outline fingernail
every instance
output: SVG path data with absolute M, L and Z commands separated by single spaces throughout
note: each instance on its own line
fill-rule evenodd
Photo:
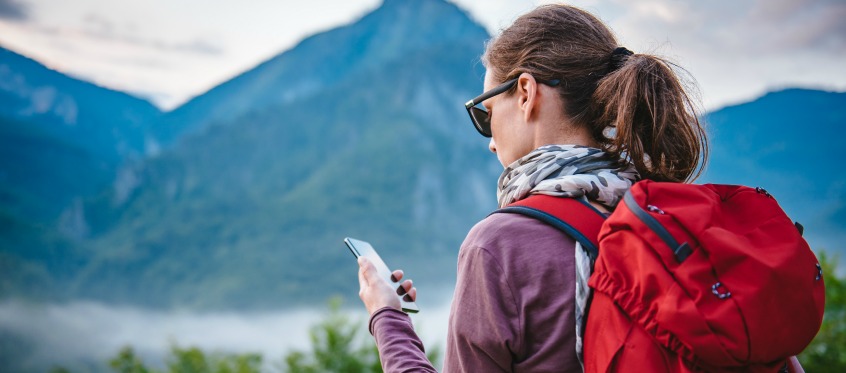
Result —
M 396 290 L 397 295 L 402 295 L 406 294 L 406 292 L 403 286 L 399 286 Z
M 392 274 L 391 275 L 390 277 L 393 282 L 398 282 L 398 279 L 394 276 L 396 275 Z
M 408 302 L 412 302 L 414 301 L 409 294 L 406 294 L 403 298 L 404 301 Z

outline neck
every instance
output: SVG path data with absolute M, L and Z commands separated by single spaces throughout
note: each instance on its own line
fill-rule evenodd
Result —
M 548 145 L 579 145 L 598 148 L 599 146 L 589 133 L 586 128 L 581 127 L 577 127 L 570 123 L 558 123 L 548 126 L 540 126 L 535 134 L 534 141 L 535 149 L 541 146 Z

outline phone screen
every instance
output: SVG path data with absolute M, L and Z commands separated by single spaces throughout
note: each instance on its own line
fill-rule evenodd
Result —
M 363 256 L 369 259 L 371 263 L 373 263 L 380 277 L 394 288 L 399 288 L 399 283 L 392 281 L 391 276 L 391 271 L 371 245 L 367 242 L 347 237 L 344 240 L 345 243 L 352 252 L 356 258 Z M 398 295 L 401 303 L 402 310 L 407 313 L 416 313 L 420 311 L 415 302 L 409 302 L 404 300 L 403 297 Z

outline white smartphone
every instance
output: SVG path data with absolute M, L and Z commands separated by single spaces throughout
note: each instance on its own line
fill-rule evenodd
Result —
M 373 263 L 380 277 L 389 284 L 393 288 L 399 289 L 400 287 L 398 282 L 392 280 L 392 272 L 380 257 L 372 246 L 367 242 L 347 237 L 343 240 L 356 258 L 363 256 L 368 259 Z M 406 300 L 404 295 L 398 295 L 401 305 L 402 311 L 409 313 L 416 313 L 420 311 L 415 302 Z

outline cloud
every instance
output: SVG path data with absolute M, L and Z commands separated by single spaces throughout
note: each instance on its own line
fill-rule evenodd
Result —
M 133 45 L 144 48 L 148 48 L 163 52 L 178 52 L 200 54 L 213 56 L 222 54 L 223 50 L 215 44 L 203 39 L 196 39 L 188 41 L 176 42 L 168 42 L 160 40 L 136 36 L 134 33 L 121 31 L 128 29 L 133 29 L 133 27 L 119 27 L 105 17 L 93 13 L 89 13 L 83 19 L 82 34 L 90 38 Z
M 151 49 L 157 52 L 170 53 L 172 52 L 211 56 L 218 56 L 224 54 L 223 48 L 205 38 L 197 38 L 190 40 L 174 42 L 140 36 L 118 31 L 114 24 L 100 17 L 90 15 L 85 17 L 83 27 L 60 27 L 41 25 L 31 25 L 30 30 L 41 34 L 59 38 L 70 36 L 77 40 L 86 39 L 92 42 L 111 43 L 132 47 Z
M 0 19 L 4 19 L 16 21 L 21 21 L 29 19 L 28 6 L 18 0 L 0 0 Z
M 846 52 L 846 3 L 841 0 L 772 0 L 766 1 L 758 0 L 750 11 L 750 22 L 759 21 L 772 26 L 770 37 L 764 39 L 770 43 L 769 47 L 781 47 L 823 49 L 841 52 Z
M 106 18 L 97 14 L 90 13 L 83 16 L 83 23 L 86 28 L 102 33 L 107 34 L 112 34 L 116 32 L 116 27 L 114 23 L 110 21 Z
M 676 43 L 680 41 L 722 51 L 729 50 L 748 54 L 806 52 L 812 51 L 828 54 L 842 54 L 846 48 L 846 3 L 841 0 L 756 0 L 748 2 L 681 2 L 666 0 L 651 0 L 634 4 L 613 0 L 616 5 L 629 8 L 629 12 L 621 23 L 623 28 L 636 34 L 650 33 L 654 35 L 662 32 Z

